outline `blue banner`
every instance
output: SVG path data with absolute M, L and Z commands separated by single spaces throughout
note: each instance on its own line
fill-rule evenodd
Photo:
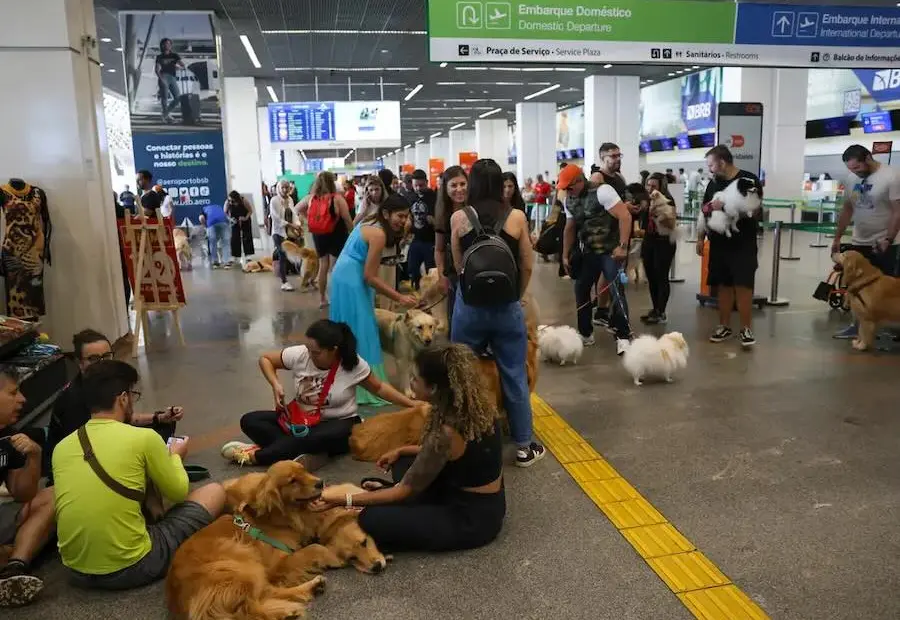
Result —
M 735 44 L 777 45 L 782 46 L 886 48 L 900 46 L 900 7 L 787 5 L 740 2 L 738 6 L 735 34 Z
M 687 75 L 681 79 L 681 110 L 682 120 L 687 131 L 691 132 L 715 130 L 716 124 L 717 103 L 720 98 L 721 88 L 721 70 L 717 68 Z
M 900 69 L 886 69 L 882 70 L 853 70 L 859 80 L 876 102 L 883 103 L 900 100 Z

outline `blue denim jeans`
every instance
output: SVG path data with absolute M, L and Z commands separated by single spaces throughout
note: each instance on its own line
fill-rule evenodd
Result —
M 230 225 L 227 221 L 217 223 L 211 226 L 207 227 L 208 241 L 210 254 L 210 258 L 213 263 L 227 262 L 231 260 L 230 247 L 230 239 L 231 229 Z M 220 242 L 222 247 L 221 252 L 222 258 L 221 262 L 219 259 L 219 246 Z
M 180 91 L 177 78 L 173 75 L 165 73 L 161 73 L 158 78 L 159 96 L 163 115 L 168 116 L 171 111 L 179 104 Z M 168 99 L 171 92 L 172 98 L 171 104 Z
M 411 282 L 416 290 L 418 290 L 421 277 L 421 268 L 424 264 L 427 273 L 428 270 L 435 267 L 434 250 L 434 243 L 418 240 L 413 240 L 410 245 L 407 256 L 407 266 L 408 272 Z
M 602 254 L 586 251 L 583 256 L 583 263 L 578 277 L 575 283 L 575 293 L 577 312 L 578 332 L 585 337 L 589 337 L 593 332 L 591 317 L 594 308 L 590 303 L 592 290 L 602 274 L 607 284 L 613 283 L 608 289 L 612 299 L 610 315 L 610 324 L 614 331 L 617 339 L 627 339 L 631 337 L 628 314 L 628 306 L 625 294 L 624 288 L 618 278 L 618 274 L 622 264 L 613 259 L 611 253 Z
M 527 338 L 523 308 L 519 302 L 487 307 L 476 307 L 465 304 L 457 286 L 457 294 L 454 304 L 451 326 L 451 341 L 467 345 L 477 353 L 483 352 L 489 345 L 499 372 L 505 406 L 513 440 L 519 446 L 528 446 L 532 440 L 532 413 L 526 368 Z

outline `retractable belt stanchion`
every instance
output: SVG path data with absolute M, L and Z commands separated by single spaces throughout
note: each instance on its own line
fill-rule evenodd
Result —
M 781 307 L 789 305 L 789 300 L 779 298 L 778 293 L 780 269 L 780 256 L 783 222 L 777 221 L 774 225 L 775 230 L 773 240 L 772 270 L 770 295 L 766 302 L 767 305 Z
M 793 226 L 796 222 L 795 218 L 797 207 L 797 203 L 795 202 L 790 205 L 790 222 L 791 226 L 789 232 L 789 243 L 788 254 L 785 256 L 780 256 L 780 260 L 799 260 L 799 256 L 795 256 L 793 252 L 794 246 L 794 230 Z
M 818 228 L 815 242 L 810 244 L 810 248 L 824 248 L 829 247 L 829 244 L 823 243 L 822 236 L 823 216 L 824 200 L 818 200 L 818 211 L 817 218 Z

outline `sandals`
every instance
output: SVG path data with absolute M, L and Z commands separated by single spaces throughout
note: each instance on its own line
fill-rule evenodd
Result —
M 360 487 L 366 491 L 375 491 L 387 488 L 391 488 L 395 486 L 395 483 L 382 478 L 374 477 L 366 477 L 361 480 Z

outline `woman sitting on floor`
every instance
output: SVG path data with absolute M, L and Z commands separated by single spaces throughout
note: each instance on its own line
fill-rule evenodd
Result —
M 348 453 L 348 441 L 353 425 L 358 424 L 356 388 L 361 387 L 390 402 L 405 407 L 420 405 L 375 376 L 365 358 L 358 356 L 356 339 L 348 325 L 323 319 L 312 324 L 306 331 L 307 344 L 264 353 L 259 359 L 259 368 L 273 390 L 275 410 L 256 411 L 245 414 L 240 420 L 241 430 L 255 443 L 251 444 L 234 441 L 225 444 L 221 451 L 222 457 L 240 464 L 267 465 L 304 455 L 303 464 L 311 471 L 322 465 L 327 457 Z M 313 415 L 321 413 L 321 422 L 301 428 L 289 415 L 282 415 L 285 405 L 289 405 L 288 412 L 301 410 Z M 277 370 L 292 371 L 296 394 L 294 403 L 285 402 L 285 391 L 277 376 Z
M 334 506 L 364 506 L 358 522 L 382 550 L 450 551 L 480 547 L 494 540 L 501 530 L 506 508 L 502 472 L 502 438 L 493 397 L 485 387 L 474 353 L 461 343 L 423 349 L 417 356 L 412 388 L 418 398 L 429 401 L 432 406 L 421 444 L 402 447 L 382 455 L 377 464 L 381 469 L 390 469 L 393 482 L 370 479 L 363 480 L 365 491 L 352 495 L 325 488 L 318 510 Z

